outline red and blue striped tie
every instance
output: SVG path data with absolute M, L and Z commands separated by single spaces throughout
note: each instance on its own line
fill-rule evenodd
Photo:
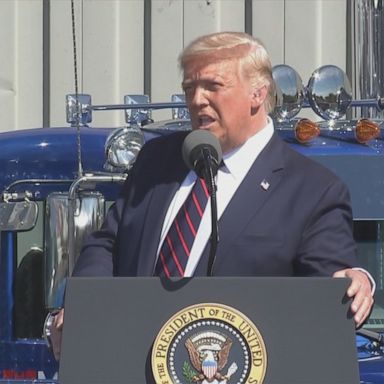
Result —
M 209 194 L 207 187 L 203 179 L 198 178 L 191 192 L 177 214 L 170 228 L 161 248 L 155 270 L 155 275 L 168 277 L 175 276 L 183 277 L 191 249 L 197 232 L 208 200 Z

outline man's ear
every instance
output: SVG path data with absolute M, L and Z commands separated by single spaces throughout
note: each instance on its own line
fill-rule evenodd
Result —
M 252 98 L 251 104 L 252 102 L 252 108 L 257 108 L 261 106 L 264 102 L 267 96 L 268 91 L 266 86 L 265 85 L 261 87 L 254 90 L 253 91 L 251 96 Z

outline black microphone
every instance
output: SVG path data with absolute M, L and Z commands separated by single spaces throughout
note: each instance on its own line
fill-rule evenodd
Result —
M 207 269 L 207 275 L 212 277 L 218 242 L 219 241 L 218 230 L 217 208 L 215 175 L 216 175 L 222 159 L 222 151 L 218 140 L 211 132 L 204 130 L 194 130 L 185 138 L 182 149 L 182 153 L 184 161 L 190 169 L 194 170 L 198 176 L 204 178 L 208 188 L 211 198 L 211 226 L 212 226 L 210 250 Z
M 184 161 L 189 168 L 195 171 L 200 178 L 204 177 L 208 185 L 210 181 L 206 179 L 209 177 L 207 166 L 211 168 L 214 177 L 217 173 L 218 169 L 222 159 L 222 152 L 219 141 L 213 134 L 206 130 L 193 130 L 184 140 L 182 148 L 182 153 Z

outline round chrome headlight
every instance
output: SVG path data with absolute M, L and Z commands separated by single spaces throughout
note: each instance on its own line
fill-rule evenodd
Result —
M 290 120 L 300 112 L 304 101 L 304 88 L 301 77 L 294 69 L 287 65 L 277 65 L 273 67 L 272 73 L 276 86 L 276 105 L 272 115 L 274 117 L 279 121 L 283 121 Z
M 309 80 L 307 91 L 309 103 L 314 111 L 322 118 L 328 120 L 333 120 L 341 118 L 345 115 L 352 100 L 352 94 L 350 82 L 343 70 L 333 65 L 327 65 L 321 67 L 314 72 Z
M 139 127 L 124 127 L 116 130 L 108 137 L 105 144 L 106 164 L 106 168 L 111 171 L 122 171 L 127 170 L 132 166 L 136 159 L 138 154 L 144 143 L 144 137 L 143 133 Z

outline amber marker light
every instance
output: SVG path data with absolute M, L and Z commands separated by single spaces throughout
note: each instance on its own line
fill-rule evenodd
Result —
M 320 134 L 320 130 L 319 125 L 309 119 L 305 118 L 303 118 L 298 121 L 295 126 L 295 135 L 297 140 L 301 143 L 306 143 L 310 141 L 316 137 Z
M 379 125 L 371 120 L 364 118 L 358 121 L 356 125 L 355 132 L 356 140 L 360 143 L 364 144 L 371 140 L 378 138 L 380 135 L 380 129 Z

